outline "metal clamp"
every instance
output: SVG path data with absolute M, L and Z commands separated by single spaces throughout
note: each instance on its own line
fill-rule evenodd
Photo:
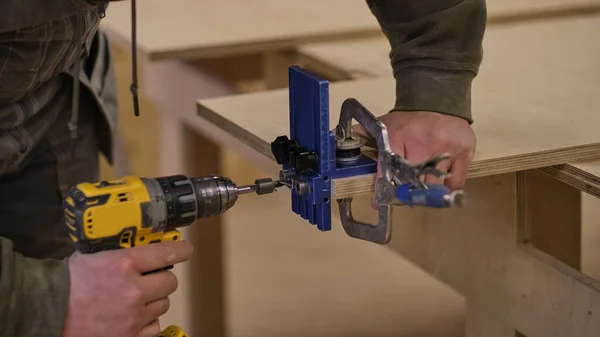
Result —
M 393 205 L 402 202 L 409 206 L 418 205 L 443 208 L 453 205 L 461 205 L 464 199 L 462 191 L 451 191 L 442 185 L 428 184 L 421 181 L 421 176 L 431 174 L 441 179 L 450 176 L 435 169 L 439 162 L 449 158 L 448 154 L 433 157 L 420 164 L 414 165 L 392 151 L 389 141 L 387 128 L 382 122 L 354 98 L 349 98 L 342 104 L 339 123 L 335 131 L 340 135 L 353 135 L 352 128 L 352 120 L 356 120 L 375 140 L 377 145 L 377 158 L 382 176 L 377 178 L 375 186 L 375 199 L 378 206 L 378 224 L 371 224 L 358 221 L 353 217 L 351 205 L 352 198 L 339 199 L 338 201 L 342 225 L 346 233 L 352 237 L 381 244 L 387 244 L 391 237 L 392 228 L 391 224 Z
M 358 221 L 353 216 L 351 206 L 352 198 L 338 199 L 339 208 L 342 224 L 345 231 L 349 236 L 356 238 L 383 244 L 387 243 L 390 240 L 392 227 L 391 225 L 392 209 L 391 201 L 393 200 L 392 192 L 395 191 L 392 175 L 391 165 L 394 154 L 391 149 L 386 126 L 361 104 L 355 99 L 349 98 L 342 104 L 339 122 L 336 131 L 340 131 L 347 135 L 353 134 L 352 129 L 352 119 L 356 120 L 370 135 L 374 137 L 377 145 L 378 161 L 381 167 L 382 177 L 376 179 L 376 201 L 378 205 L 379 217 L 378 225 L 374 225 Z

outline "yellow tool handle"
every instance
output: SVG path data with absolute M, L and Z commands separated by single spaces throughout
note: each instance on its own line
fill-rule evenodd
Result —
M 188 337 L 188 336 L 184 331 L 184 330 L 179 327 L 175 325 L 170 325 L 162 331 L 158 337 Z

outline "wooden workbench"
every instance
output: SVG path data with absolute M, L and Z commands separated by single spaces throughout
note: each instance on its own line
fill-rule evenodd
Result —
M 240 165 L 239 159 L 223 148 L 203 137 L 207 133 L 206 124 L 196 118 L 193 103 L 196 99 L 236 94 L 244 91 L 283 87 L 287 82 L 285 76 L 287 67 L 296 61 L 295 47 L 304 43 L 362 38 L 380 34 L 379 27 L 363 1 L 324 1 L 310 0 L 315 4 L 286 0 L 236 1 L 180 1 L 147 0 L 138 3 L 138 33 L 142 106 L 141 117 L 133 117 L 128 89 L 130 81 L 129 67 L 119 66 L 120 104 L 121 114 L 119 127 L 127 145 L 131 173 L 150 175 L 181 173 L 202 174 L 225 172 L 233 178 L 247 178 L 253 175 L 226 168 Z M 188 234 L 184 229 L 184 236 L 195 241 L 197 249 L 195 260 L 185 266 L 177 266 L 175 270 L 183 281 L 177 293 L 172 299 L 173 309 L 164 319 L 190 328 L 194 335 L 224 336 L 225 321 L 223 301 L 223 273 L 221 263 L 222 239 L 219 218 L 202 221 L 201 232 Z M 567 4 L 558 0 L 549 0 L 527 3 L 503 0 L 499 1 L 488 1 L 489 22 L 499 24 L 551 16 L 595 11 L 599 0 L 573 0 Z M 101 27 L 109 33 L 121 61 L 126 60 L 130 42 L 130 21 L 129 2 L 113 2 Z M 190 158 L 189 153 L 200 153 L 199 159 Z M 139 151 L 150 146 L 159 151 Z M 192 307 L 187 306 L 188 298 L 194 298 Z M 186 278 L 191 278 L 192 290 L 187 285 Z
M 600 158 L 600 136 L 597 131 L 600 120 L 598 113 L 600 82 L 592 71 L 600 66 L 597 56 L 600 46 L 593 35 L 600 27 L 598 18 L 577 19 L 488 29 L 485 42 L 486 58 L 473 89 L 474 128 L 478 137 L 478 147 L 466 187 L 469 200 L 466 208 L 440 211 L 397 209 L 394 216 L 394 232 L 390 246 L 465 296 L 467 300 L 467 336 L 506 337 L 518 334 L 532 337 L 593 336 L 600 334 L 600 283 L 580 271 L 580 190 L 584 185 L 594 191 L 590 184 L 566 184 L 537 169 L 550 166 L 568 173 L 572 167 L 587 173 L 589 181 L 598 182 L 595 163 L 563 165 L 580 160 Z M 265 163 L 265 169 L 275 170 L 267 145 L 277 136 L 288 133 L 288 102 L 286 89 L 269 92 L 199 101 L 199 117 L 217 129 L 211 136 L 221 142 L 244 151 L 249 159 Z M 394 102 L 394 83 L 389 77 L 346 81 L 330 84 L 332 128 L 335 124 L 342 99 L 355 96 L 376 114 L 386 113 Z M 369 209 L 367 197 L 358 198 L 359 220 L 372 220 L 375 213 Z M 261 118 L 246 115 L 247 111 L 261 112 Z M 364 188 L 346 193 L 364 194 Z M 340 223 L 334 223 L 334 230 L 341 230 Z
M 382 77 L 386 78 L 390 76 L 389 44 L 385 38 L 377 37 L 358 41 L 340 41 L 328 43 L 316 43 L 304 45 L 298 48 L 299 63 L 311 70 L 322 74 L 332 81 L 366 78 Z M 596 243 L 600 236 L 600 224 L 598 207 L 600 195 L 600 161 L 592 160 L 545 167 L 540 170 L 582 191 L 582 226 L 581 230 L 582 240 L 581 258 L 582 272 L 600 279 L 600 268 L 597 257 L 600 252 Z M 549 21 L 545 25 L 560 28 L 552 34 L 552 40 L 545 39 L 535 47 L 535 54 L 527 57 L 531 60 L 521 66 L 528 68 L 521 76 L 539 79 L 538 73 L 543 73 L 547 64 L 534 62 L 536 58 L 544 59 L 546 54 L 553 54 L 554 64 L 561 63 L 560 61 L 569 59 L 570 51 L 564 42 L 556 46 L 557 51 L 550 46 L 553 40 L 568 41 L 574 35 L 582 31 L 593 31 L 597 29 L 600 18 L 596 16 L 580 20 L 573 18 L 567 25 L 561 24 L 554 26 L 555 22 Z M 491 30 L 491 37 L 495 43 L 486 47 L 484 68 L 487 63 L 493 64 L 506 57 L 504 51 L 509 50 L 514 42 L 506 40 L 494 40 L 497 35 Z M 598 81 L 596 71 L 583 71 L 576 76 L 582 87 Z M 589 50 L 573 49 L 588 56 L 584 58 L 578 57 L 578 62 L 582 62 L 584 66 L 594 59 L 592 54 L 597 48 L 591 40 Z M 570 62 L 562 62 L 560 69 L 553 67 L 557 73 L 569 71 Z M 525 40 L 535 39 L 535 31 L 526 32 Z M 507 78 L 516 76 L 516 72 L 506 74 Z M 594 69 L 591 64 L 588 69 Z M 370 184 L 363 187 L 369 188 Z

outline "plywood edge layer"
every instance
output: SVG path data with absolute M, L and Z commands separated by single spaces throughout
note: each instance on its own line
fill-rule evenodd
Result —
M 589 160 L 600 159 L 600 143 L 589 144 L 543 151 L 515 156 L 504 157 L 500 159 L 484 160 L 475 160 L 469 169 L 468 178 L 475 178 L 506 173 L 539 168 L 543 167 L 563 164 L 585 160 Z
M 574 16 L 589 15 L 593 15 L 600 12 L 600 4 L 585 3 L 579 4 L 570 4 L 543 8 L 539 8 L 509 12 L 498 15 L 488 15 L 487 25 L 508 24 L 528 21 L 564 18 Z
M 600 3 L 583 3 L 579 4 L 569 4 L 536 8 L 507 11 L 500 13 L 488 13 L 487 25 L 490 27 L 498 25 L 505 25 L 513 23 L 575 17 L 590 15 L 595 15 L 600 13 Z M 342 47 L 347 47 L 360 41 L 330 41 L 316 42 L 300 45 L 297 49 L 299 59 L 312 68 L 328 76 L 333 80 L 342 80 L 350 78 L 356 78 L 378 76 L 365 69 L 357 69 L 347 68 L 342 64 L 338 64 L 335 59 L 336 55 L 333 53 L 326 55 L 322 48 L 333 45 L 338 45 Z M 375 41 L 388 42 L 384 35 L 380 36 L 375 36 L 369 41 Z M 389 44 L 385 44 L 386 48 L 389 49 Z
M 359 30 L 351 32 L 346 31 L 342 32 L 335 32 L 327 34 L 317 34 L 302 36 L 291 38 L 284 38 L 268 40 L 253 40 L 245 42 L 235 42 L 211 45 L 197 46 L 192 44 L 175 47 L 162 47 L 151 45 L 140 45 L 140 49 L 144 51 L 152 61 L 160 61 L 170 59 L 189 60 L 209 58 L 228 57 L 234 55 L 240 55 L 258 53 L 263 53 L 271 51 L 295 50 L 298 45 L 314 43 L 322 43 L 332 41 L 339 41 L 366 38 L 382 37 L 381 29 L 375 28 L 370 30 Z
M 594 161 L 581 162 L 570 164 L 564 164 L 541 168 L 541 171 L 565 183 L 591 195 L 600 198 L 600 160 L 592 160 Z
M 342 65 L 338 65 L 328 61 L 328 60 L 317 55 L 313 55 L 312 50 L 313 46 L 318 47 L 322 45 L 329 45 L 326 43 L 317 43 L 313 44 L 309 44 L 298 47 L 298 64 L 332 81 L 341 81 L 355 79 L 368 78 L 377 76 L 377 74 L 359 69 L 348 69 Z M 345 42 L 333 42 L 336 43 L 355 43 L 358 41 L 347 41 Z M 373 39 L 381 40 L 386 39 L 381 37 L 376 37 Z M 390 75 L 392 70 L 390 69 Z
M 197 107 L 198 115 L 218 128 L 224 131 L 228 134 L 234 137 L 239 141 L 259 152 L 261 154 L 274 161 L 275 159 L 271 152 L 270 144 L 245 129 L 237 124 L 215 113 L 210 109 L 198 102 Z
M 566 163 L 587 160 L 593 160 L 600 159 L 600 144 L 591 144 L 584 146 L 540 153 L 534 153 L 526 155 L 498 160 L 492 160 L 479 162 L 475 162 L 471 167 L 467 176 L 470 179 L 532 169 L 538 169 L 550 167 L 556 165 L 565 166 Z M 332 199 L 338 199 L 373 193 L 374 189 L 375 174 L 371 174 L 362 176 L 334 179 L 332 181 Z M 566 166 L 573 168 L 560 176 L 566 179 L 568 174 L 581 180 L 581 176 L 589 176 L 590 174 L 571 165 Z M 591 190 L 589 193 L 595 193 L 600 192 L 600 188 L 597 189 L 589 187 L 585 187 Z

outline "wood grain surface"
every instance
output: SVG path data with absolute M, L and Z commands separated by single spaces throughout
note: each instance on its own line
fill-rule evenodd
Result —
M 364 0 L 225 0 L 145 0 L 137 2 L 138 38 L 139 46 L 151 59 L 223 56 L 270 50 L 292 48 L 301 43 L 376 35 L 380 35 L 380 28 Z M 510 0 L 487 0 L 488 20 L 492 22 L 518 21 L 535 17 L 574 12 L 589 12 L 600 5 L 600 0 L 538 0 L 532 1 Z M 125 41 L 130 41 L 130 1 L 112 2 L 101 25 Z
M 473 87 L 473 102 L 474 128 L 478 138 L 477 149 L 468 175 L 472 178 L 554 165 L 600 157 L 600 135 L 597 131 L 600 120 L 597 108 L 600 104 L 600 82 L 591 70 L 600 68 L 600 45 L 593 34 L 582 34 L 577 32 L 591 32 L 600 30 L 600 17 L 590 19 L 576 19 L 550 23 L 542 22 L 489 29 L 484 41 L 486 57 Z M 248 144 L 264 156 L 271 157 L 269 143 L 278 136 L 289 133 L 288 100 L 287 89 L 199 101 L 199 116 Z M 354 96 L 376 115 L 386 114 L 393 106 L 395 92 L 394 80 L 389 76 L 380 78 L 343 81 L 330 84 L 330 128 L 335 128 L 343 100 Z M 364 176 L 360 178 L 340 179 L 334 181 L 337 197 L 371 192 L 373 176 Z
M 140 48 L 152 58 L 175 58 L 220 56 L 253 52 L 258 50 L 283 49 L 311 41 L 340 39 L 341 38 L 380 34 L 380 29 L 374 16 L 370 13 L 366 2 L 361 0 L 305 0 L 301 1 L 281 0 L 175 0 L 171 1 L 157 0 L 146 0 L 138 2 L 138 40 Z M 130 2 L 124 1 L 111 4 L 102 23 L 104 28 L 125 39 L 130 40 Z

